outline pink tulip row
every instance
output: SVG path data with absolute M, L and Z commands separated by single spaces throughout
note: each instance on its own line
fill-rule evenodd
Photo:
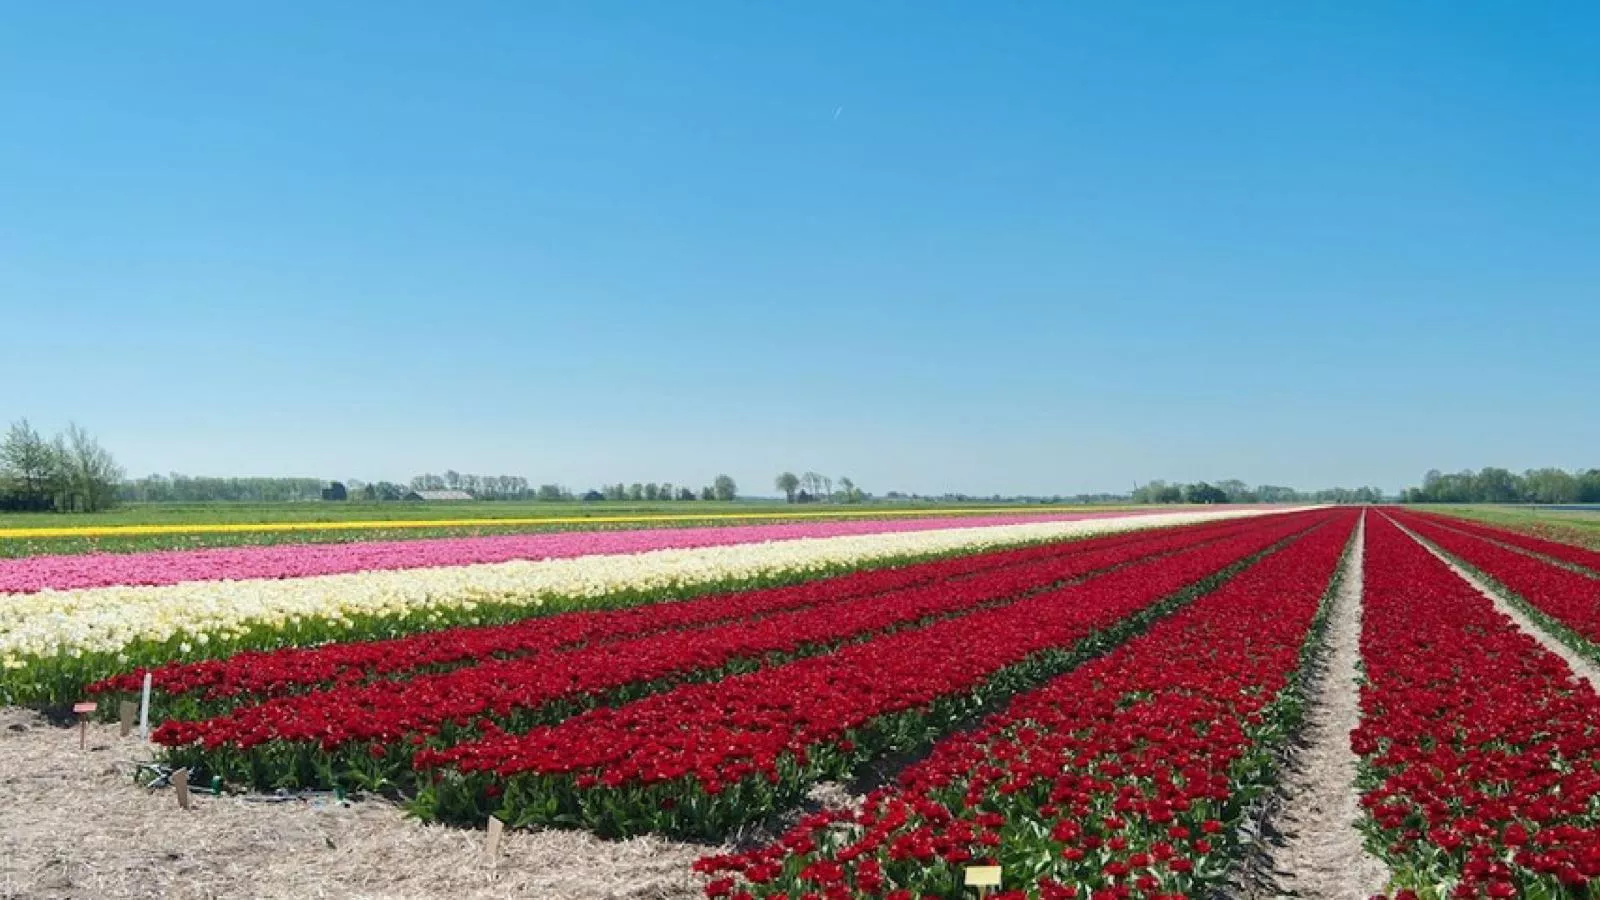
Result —
M 0 594 L 130 585 L 164 585 L 203 580 L 279 579 L 378 570 L 391 570 L 626 553 L 837 536 L 1003 525 L 1035 521 L 1065 521 L 1140 514 L 1144 512 L 1109 511 L 1026 515 L 964 516 L 885 520 L 813 521 L 796 523 L 610 531 L 521 534 L 481 537 L 156 551 L 122 554 L 104 553 L 0 559 Z

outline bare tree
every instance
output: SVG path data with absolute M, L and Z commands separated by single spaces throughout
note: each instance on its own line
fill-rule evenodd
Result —
M 71 500 L 70 505 L 81 511 L 90 512 L 108 508 L 115 503 L 117 484 L 123 476 L 123 471 L 115 462 L 113 457 L 90 434 L 75 423 L 70 423 L 64 438 L 56 438 L 56 453 L 62 465 L 64 477 Z

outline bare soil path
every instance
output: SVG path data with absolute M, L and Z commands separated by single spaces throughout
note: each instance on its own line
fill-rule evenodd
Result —
M 671 900 L 701 896 L 689 865 L 711 848 L 646 838 L 615 842 L 574 831 L 506 832 L 493 865 L 484 853 L 486 832 L 419 824 L 390 803 L 375 800 L 342 805 L 333 800 L 273 803 L 196 794 L 192 810 L 179 810 L 172 789 L 150 792 L 134 783 L 127 761 L 151 759 L 153 750 L 135 737 L 121 738 L 116 725 L 89 725 L 86 750 L 79 750 L 79 729 L 54 726 L 32 711 L 0 707 L 0 898 L 523 898 L 655 898 Z
M 1362 573 L 1365 523 L 1363 518 L 1333 603 L 1320 657 L 1310 683 L 1306 721 L 1291 753 L 1277 799 L 1264 824 L 1262 852 L 1246 866 L 1237 895 L 1247 898 L 1291 897 L 1336 900 L 1363 900 L 1382 889 L 1389 875 L 1383 863 L 1365 851 L 1356 823 L 1360 815 L 1356 780 L 1357 758 L 1350 748 L 1349 736 L 1360 720 L 1359 694 Z

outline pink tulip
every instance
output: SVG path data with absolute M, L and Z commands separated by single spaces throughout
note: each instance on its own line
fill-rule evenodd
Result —
M 834 536 L 990 526 L 1036 521 L 1065 521 L 1136 514 L 1125 511 L 946 517 L 888 520 L 820 521 L 779 524 L 524 534 L 461 538 L 309 544 L 47 556 L 0 560 L 0 594 L 127 585 L 168 585 L 186 581 L 290 578 L 374 570 L 393 570 L 651 551 Z

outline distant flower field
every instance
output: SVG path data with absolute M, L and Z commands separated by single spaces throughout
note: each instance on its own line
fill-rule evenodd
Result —
M 124 585 L 169 585 L 184 581 L 274 579 L 357 572 L 451 566 L 731 545 L 800 539 L 1111 518 L 1150 513 L 1065 513 L 923 517 L 677 528 L 505 535 L 469 538 L 289 545 L 136 553 L 66 555 L 0 559 L 0 594 Z M 438 522 L 418 523 L 436 527 Z

